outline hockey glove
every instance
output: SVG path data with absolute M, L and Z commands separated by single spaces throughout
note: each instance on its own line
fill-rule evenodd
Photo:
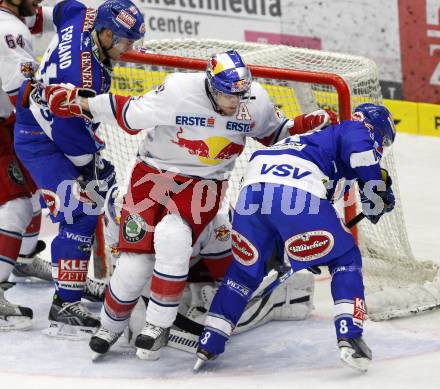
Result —
M 82 109 L 78 98 L 82 97 L 86 98 L 89 97 L 93 97 L 97 94 L 94 90 L 86 88 L 78 88 L 70 84 L 61 84 L 57 85 L 50 85 L 45 87 L 45 97 L 50 110 L 55 115 L 63 118 L 80 117 L 86 120 L 92 120 L 92 116 L 89 112 Z
M 116 182 L 116 174 L 113 165 L 108 161 L 102 158 L 98 155 L 95 155 L 94 159 L 82 169 L 82 174 L 78 179 L 78 181 L 82 190 L 82 195 L 87 202 L 91 201 L 95 203 L 100 207 L 103 207 L 105 198 L 108 191 Z
M 388 171 L 382 168 L 381 173 L 382 179 L 385 185 L 385 189 L 383 189 L 383 185 L 368 185 L 361 181 L 358 182 L 359 186 L 363 212 L 368 220 L 374 224 L 378 222 L 382 215 L 393 210 L 395 205 L 395 197 L 392 190 L 392 180 L 388 173 Z
M 337 118 L 336 114 L 332 111 L 328 109 L 321 109 L 312 112 L 308 114 L 305 114 L 295 117 L 293 121 L 293 126 L 289 128 L 290 135 L 302 134 L 311 131 L 316 131 L 330 125 L 337 124 Z

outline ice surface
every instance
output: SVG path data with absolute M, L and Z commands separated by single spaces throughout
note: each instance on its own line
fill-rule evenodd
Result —
M 126 347 L 122 338 L 107 356 L 96 362 L 92 362 L 87 342 L 61 341 L 47 337 L 40 332 L 48 325 L 47 316 L 53 291 L 50 285 L 18 285 L 6 295 L 11 300 L 33 308 L 35 316 L 34 328 L 28 332 L 0 333 L 0 388 L 20 387 L 43 388 L 125 388 L 187 388 L 192 387 L 209 388 L 332 388 L 350 387 L 359 388 L 440 388 L 440 310 L 408 318 L 377 323 L 369 322 L 365 323 L 365 339 L 373 351 L 373 360 L 367 374 L 359 374 L 341 365 L 338 358 L 332 318 L 332 308 L 328 278 L 322 277 L 316 284 L 315 304 L 317 308 L 309 320 L 301 322 L 273 322 L 250 332 L 234 336 L 229 342 L 226 353 L 213 363 L 205 365 L 205 370 L 195 375 L 191 371 L 195 356 L 166 347 L 160 360 L 153 362 L 137 360 L 133 349 Z M 417 257 L 440 261 L 440 213 L 438 189 L 440 180 L 440 139 L 399 134 L 394 148 L 399 171 L 399 180 L 409 237 Z M 52 235 L 53 227 L 45 228 L 44 234 Z

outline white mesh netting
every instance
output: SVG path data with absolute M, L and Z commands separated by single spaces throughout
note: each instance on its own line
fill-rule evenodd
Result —
M 421 262 L 414 259 L 408 239 L 401 206 L 395 164 L 391 153 L 386 159 L 384 164 L 393 179 L 397 202 L 397 206 L 393 212 L 384 216 L 375 227 L 365 219 L 358 226 L 360 247 L 363 255 L 365 280 L 369 317 L 378 320 L 404 315 L 438 306 L 440 302 L 440 286 L 438 282 L 433 282 L 438 272 L 438 267 L 431 262 Z M 148 52 L 177 56 L 185 58 L 192 57 L 206 60 L 212 54 L 230 49 L 237 49 L 247 64 L 315 72 L 333 73 L 342 77 L 349 86 L 351 108 L 365 102 L 381 103 L 382 99 L 376 66 L 373 61 L 360 57 L 284 46 L 213 40 L 158 40 L 146 42 L 145 48 Z M 266 89 L 276 105 L 280 107 L 288 117 L 293 117 L 301 113 L 313 111 L 319 107 L 328 107 L 337 112 L 339 107 L 338 95 L 332 86 L 313 83 L 305 83 L 276 79 L 277 70 L 273 70 L 274 76 L 258 80 Z M 142 94 L 160 84 L 168 73 L 185 70 L 155 65 L 121 62 L 115 67 L 112 88 L 113 93 L 125 95 L 135 95 Z M 129 168 L 135 159 L 139 142 L 145 136 L 142 132 L 136 136 L 130 136 L 118 128 L 107 127 L 101 130 L 99 135 L 105 139 L 107 147 L 104 154 L 115 164 L 119 181 L 127 178 Z M 247 158 L 254 149 L 262 146 L 252 140 L 248 140 L 245 151 L 237 162 L 232 178 L 233 199 L 237 193 L 241 177 L 246 165 Z

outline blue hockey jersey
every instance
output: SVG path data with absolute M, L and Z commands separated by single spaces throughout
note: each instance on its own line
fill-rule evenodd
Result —
M 109 92 L 111 80 L 111 72 L 110 63 L 106 64 L 101 63 L 98 58 L 98 48 L 92 37 L 92 32 L 96 15 L 96 11 L 75 0 L 65 0 L 56 5 L 53 12 L 53 18 L 57 33 L 52 40 L 43 56 L 39 70 L 37 74 L 37 79 L 45 84 L 69 83 L 81 87 L 93 89 L 97 93 Z M 31 100 L 30 109 L 31 113 L 22 107 L 17 106 L 17 124 L 38 125 L 44 132 L 48 139 L 52 140 L 56 145 L 75 165 L 82 166 L 88 163 L 96 152 L 103 148 L 103 142 L 94 135 L 97 125 L 80 118 L 59 118 L 52 115 L 49 110 Z M 40 136 L 38 142 L 42 146 L 42 140 Z M 22 133 L 16 136 L 27 136 Z M 20 142 L 22 148 L 24 142 Z
M 333 197 L 338 181 L 345 178 L 347 180 L 359 179 L 365 182 L 372 180 L 381 180 L 380 168 L 379 163 L 382 156 L 382 146 L 379 137 L 361 122 L 353 121 L 344 121 L 340 124 L 327 127 L 322 130 L 298 136 L 289 137 L 268 148 L 259 150 L 252 154 L 247 172 L 244 178 L 243 186 L 249 185 L 260 182 L 276 183 L 295 187 L 311 193 L 321 198 L 329 198 Z

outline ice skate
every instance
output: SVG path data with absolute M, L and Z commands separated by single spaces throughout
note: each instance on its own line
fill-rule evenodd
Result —
M 82 298 L 87 300 L 91 302 L 103 302 L 105 297 L 106 288 L 108 283 L 92 279 L 88 277 L 86 280 L 86 283 L 84 289 L 84 293 L 82 297 Z
M 170 328 L 164 328 L 157 326 L 155 326 L 147 322 L 143 329 L 136 338 L 135 343 L 137 350 L 136 354 L 140 359 L 149 360 L 156 360 L 160 358 L 160 349 L 167 345 L 169 336 Z
M 43 281 L 48 282 L 52 282 L 52 267 L 51 262 L 45 260 L 38 255 L 38 254 L 44 250 L 46 246 L 45 241 L 38 241 L 35 251 L 28 255 L 20 255 L 10 277 L 10 281 L 15 282 L 39 282 Z
M 92 360 L 95 361 L 101 356 L 107 353 L 112 345 L 116 343 L 116 342 L 122 334 L 122 332 L 114 332 L 107 329 L 101 326 L 98 330 L 95 335 L 90 338 L 89 346 L 92 351 Z
M 342 338 L 338 340 L 338 346 L 340 349 L 340 358 L 343 363 L 352 368 L 358 370 L 365 373 L 368 369 L 369 362 L 372 358 L 372 353 L 370 349 L 361 337 L 356 339 L 346 338 Z
M 92 315 L 81 303 L 80 301 L 74 302 L 64 302 L 56 293 L 49 313 L 50 326 L 44 331 L 46 335 L 63 339 L 79 340 L 84 339 L 89 339 L 90 335 L 94 334 L 100 325 L 99 320 Z
M 10 303 L 4 296 L 4 292 L 12 287 L 14 284 L 10 282 L 5 281 L 0 283 L 0 331 L 19 330 L 24 330 L 29 329 L 32 325 L 33 311 L 29 308 L 20 306 Z

